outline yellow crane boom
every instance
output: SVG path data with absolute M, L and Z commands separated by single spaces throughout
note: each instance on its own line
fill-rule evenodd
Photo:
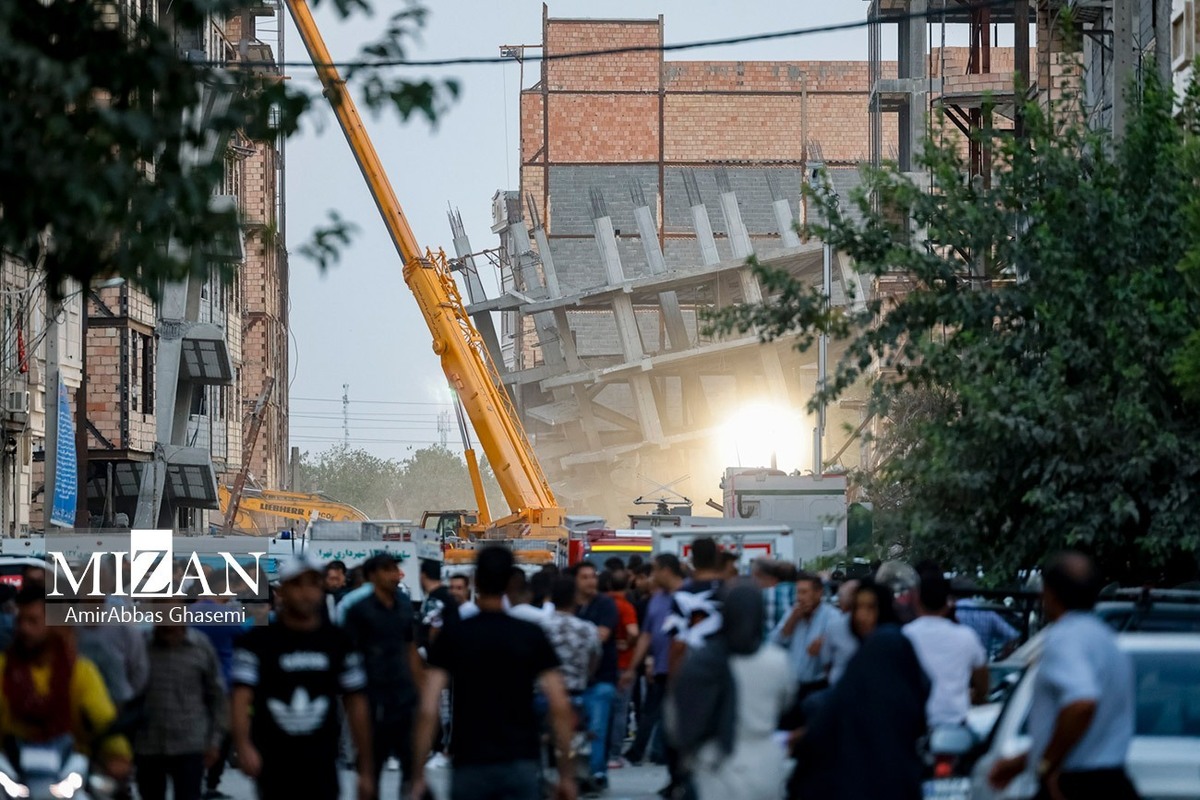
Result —
M 404 279 L 413 294 L 432 335 L 434 352 L 439 356 L 446 377 L 458 395 L 474 428 L 512 514 L 494 522 L 494 527 L 546 538 L 558 538 L 564 517 L 507 394 L 500 389 L 499 375 L 481 338 L 470 319 L 442 251 L 421 250 L 353 101 L 337 70 L 305 0 L 285 0 L 329 100 L 402 262 Z

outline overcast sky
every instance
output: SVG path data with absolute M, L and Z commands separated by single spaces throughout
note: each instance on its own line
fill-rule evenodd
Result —
M 438 440 L 438 411 L 449 411 L 445 381 L 422 318 L 403 281 L 401 265 L 333 115 L 323 103 L 287 145 L 287 239 L 291 251 L 291 444 L 317 452 L 342 439 L 342 384 L 349 384 L 350 443 L 392 459 Z M 402 124 L 393 115 L 367 119 L 367 126 L 421 246 L 453 248 L 446 216 L 447 203 L 460 209 L 475 251 L 497 245 L 490 231 L 490 198 L 497 189 L 516 188 L 518 177 L 518 66 L 508 65 L 457 67 L 440 73 L 460 80 L 461 98 L 434 129 L 423 120 Z M 628 0 L 553 0 L 549 5 L 551 17 L 653 18 L 663 13 L 667 44 L 862 20 L 867 8 L 862 0 L 803 1 L 785 4 L 770 0 L 745 0 L 733 6 L 725 0 L 659 0 L 653 3 Z M 409 54 L 414 58 L 496 55 L 501 44 L 539 44 L 543 4 L 535 0 L 439 0 L 427 3 L 431 10 L 421 45 Z M 675 53 L 674 59 L 767 60 L 866 59 L 866 29 Z M 339 264 L 325 274 L 295 252 L 332 209 L 359 225 L 359 233 Z M 350 58 L 375 35 L 384 17 L 340 21 L 328 1 L 323 3 L 317 19 L 335 60 Z M 285 32 L 287 62 L 308 60 L 290 19 Z M 290 67 L 290 78 L 309 89 L 317 85 L 311 69 Z M 526 86 L 537 80 L 536 65 L 526 69 Z M 457 428 L 450 428 L 450 448 L 459 449 Z M 391 8 L 396 0 L 375 0 L 379 8 Z M 413 77 L 432 74 L 430 70 L 414 70 Z

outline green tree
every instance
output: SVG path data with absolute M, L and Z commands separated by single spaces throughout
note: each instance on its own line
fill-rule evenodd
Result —
M 432 446 L 417 450 L 402 463 L 400 485 L 396 507 L 401 516 L 418 520 L 425 511 L 440 510 L 475 510 L 477 505 L 466 464 L 458 454 L 440 446 Z M 490 470 L 483 464 L 481 472 L 489 505 L 494 515 L 502 516 L 507 513 L 496 482 Z
M 207 163 L 189 168 L 189 152 L 240 137 L 261 142 L 296 132 L 299 119 L 319 96 L 308 94 L 265 69 L 244 65 L 230 68 L 187 59 L 177 37 L 246 6 L 245 0 L 178 0 L 129 4 L 143 10 L 138 16 L 124 15 L 118 3 L 87 0 L 8 0 L 0 8 L 0 250 L 44 267 L 50 292 L 58 293 L 66 276 L 85 282 L 95 276 L 120 275 L 155 294 L 163 279 L 208 271 L 220 254 L 210 243 L 234 240 L 239 222 L 234 211 L 214 208 L 209 201 L 223 179 L 224 159 L 219 147 Z M 433 122 L 459 88 L 453 81 L 407 80 L 364 67 L 346 76 L 361 79 L 366 106 L 377 111 L 391 108 L 404 119 L 419 113 Z M 424 9 L 410 4 L 393 14 L 378 40 L 362 48 L 364 60 L 403 58 L 409 40 L 424 22 Z M 331 224 L 303 249 L 326 267 L 350 235 L 350 226 L 334 215 Z M 373 13 L 369 0 L 332 0 L 341 14 Z M 203 102 L 207 96 L 228 100 L 211 106 Z M 162 19 L 144 12 L 158 5 Z
M 353 505 L 374 519 L 390 518 L 393 514 L 419 522 L 424 512 L 437 510 L 476 509 L 476 503 L 466 464 L 458 454 L 439 446 L 421 448 L 402 461 L 381 458 L 361 449 L 337 445 L 317 454 L 304 453 L 301 461 L 299 481 L 301 491 L 321 492 L 335 500 Z M 507 512 L 497 482 L 485 463 L 480 469 L 492 513 L 503 517 Z
M 1092 552 L 1112 577 L 1131 579 L 1195 573 L 1200 531 L 1200 407 L 1198 403 L 1200 294 L 1195 281 L 1200 248 L 1200 201 L 1196 88 L 1191 89 L 1180 124 L 1172 118 L 1173 96 L 1148 68 L 1125 134 L 1119 142 L 1084 126 L 1072 105 L 1046 114 L 1033 103 L 1025 108 L 1028 136 L 1024 141 L 987 132 L 997 163 L 991 188 L 964 179 L 968 169 L 956 146 L 928 139 L 921 161 L 938 190 L 928 194 L 893 167 L 867 172 L 865 188 L 854 198 L 863 222 L 851 221 L 828 190 L 812 193 L 827 222 L 812 231 L 852 257 L 859 271 L 875 278 L 900 272 L 913 288 L 892 307 L 873 297 L 862 312 L 825 310 L 817 292 L 780 271 L 756 268 L 772 299 L 762 305 L 731 309 L 713 320 L 717 330 L 758 330 L 765 339 L 799 331 L 803 348 L 822 330 L 847 343 L 823 397 L 831 401 L 856 382 L 870 380 L 873 411 L 887 415 L 908 390 L 944 387 L 951 402 L 914 428 L 873 480 L 904 492 L 896 511 L 915 551 L 967 570 L 982 566 L 1000 576 L 1031 566 L 1053 551 L 1070 545 Z
M 399 493 L 403 472 L 402 465 L 393 460 L 380 458 L 363 449 L 337 445 L 317 454 L 303 453 L 297 482 L 301 491 L 320 492 L 339 502 L 350 504 L 374 519 L 388 519 L 387 502 L 390 498 L 394 504 Z

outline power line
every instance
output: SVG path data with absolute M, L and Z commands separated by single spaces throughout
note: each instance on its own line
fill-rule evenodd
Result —
M 392 405 L 446 406 L 447 407 L 451 406 L 452 402 L 413 401 L 361 400 L 355 399 L 351 403 Z M 343 403 L 343 398 L 326 398 L 294 397 L 288 398 L 291 401 L 335 403 Z
M 348 443 L 353 444 L 402 444 L 437 445 L 441 443 L 434 440 L 412 439 L 351 438 Z M 326 437 L 305 435 L 289 437 L 294 442 L 341 444 L 347 442 L 341 437 Z
M 648 52 L 663 53 L 802 37 L 860 29 L 876 23 L 891 23 L 929 19 L 940 14 L 940 9 L 930 9 L 926 11 L 880 15 L 855 21 L 673 44 L 634 46 L 555 54 L 542 54 L 523 57 L 523 61 L 544 62 Z M 326 65 L 308 61 L 275 62 L 271 61 L 236 61 L 236 66 L 286 68 L 329 67 L 352 69 L 387 67 L 437 67 L 491 65 L 512 63 L 515 59 L 502 56 L 466 56 L 438 59 L 390 59 L 335 61 Z M 1011 5 L 1012 0 L 974 0 L 956 5 L 956 11 L 965 12 Z M 227 67 L 226 62 L 192 62 L 214 67 Z

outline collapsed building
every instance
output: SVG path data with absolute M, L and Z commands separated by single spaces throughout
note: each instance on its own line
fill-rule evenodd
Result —
M 789 417 L 786 436 L 811 466 L 813 420 L 804 409 L 817 384 L 816 353 L 798 353 L 793 338 L 763 345 L 755 334 L 716 334 L 708 323 L 709 313 L 737 303 L 758 302 L 765 292 L 747 258 L 821 285 L 826 254 L 820 241 L 802 241 L 796 227 L 804 215 L 800 186 L 823 166 L 847 205 L 869 151 L 867 116 L 868 64 L 864 61 L 728 62 L 663 60 L 664 20 L 573 20 L 544 18 L 540 80 L 521 92 L 521 186 L 493 197 L 493 230 L 501 239 L 493 259 L 502 272 L 499 296 L 485 297 L 475 257 L 456 213 L 450 218 L 472 313 L 504 377 L 555 490 L 567 507 L 590 509 L 620 520 L 635 498 L 665 485 L 699 502 L 719 495 L 719 477 L 738 457 L 714 445 L 743 408 L 767 409 Z M 851 398 L 829 413 L 823 451 L 842 463 L 858 464 L 855 448 L 837 448 L 862 421 L 862 405 Z M 866 293 L 847 260 L 831 252 L 831 301 L 837 306 Z M 554 60 L 555 55 L 624 47 L 622 54 Z M 508 48 L 522 59 L 524 48 Z
M 1087 3 L 1064 17 L 1062 3 L 1021 0 L 982 8 L 953 2 L 934 9 L 926 0 L 870 0 L 864 61 L 673 61 L 664 58 L 664 20 L 544 19 L 538 79 L 520 95 L 520 186 L 493 197 L 493 220 L 500 247 L 486 252 L 500 271 L 500 294 L 487 298 L 477 271 L 481 266 L 455 213 L 450 218 L 473 317 L 493 353 L 555 490 L 568 507 L 595 510 L 619 520 L 638 496 L 667 485 L 700 503 L 716 494 L 725 467 L 762 466 L 717 445 L 744 408 L 771 415 L 755 422 L 803 454 L 799 467 L 815 474 L 871 466 L 871 449 L 858 434 L 886 423 L 868 418 L 862 391 L 848 393 L 821 421 L 805 408 L 817 387 L 817 347 L 800 353 L 795 335 L 764 346 L 754 335 L 716 334 L 706 322 L 711 312 L 765 297 L 748 257 L 827 290 L 833 306 L 907 292 L 903 274 L 864 281 L 842 255 L 800 238 L 795 227 L 807 217 L 800 187 L 824 170 L 843 207 L 853 214 L 861 164 L 893 163 L 920 183 L 917 156 L 930 133 L 960 142 L 972 179 L 990 183 L 993 169 L 985 129 L 999 136 L 1022 135 L 1022 105 L 1027 98 L 1049 103 L 1076 86 L 1094 124 L 1119 130 L 1126 106 L 1120 88 L 1155 55 L 1165 79 L 1184 75 L 1187 48 L 1169 47 L 1169 32 L 1191 43 L 1196 16 L 1191 2 Z M 526 45 L 501 48 L 525 68 Z M 946 47 L 948 27 L 956 41 L 967 35 L 966 47 Z M 894 44 L 896 61 L 882 58 Z

